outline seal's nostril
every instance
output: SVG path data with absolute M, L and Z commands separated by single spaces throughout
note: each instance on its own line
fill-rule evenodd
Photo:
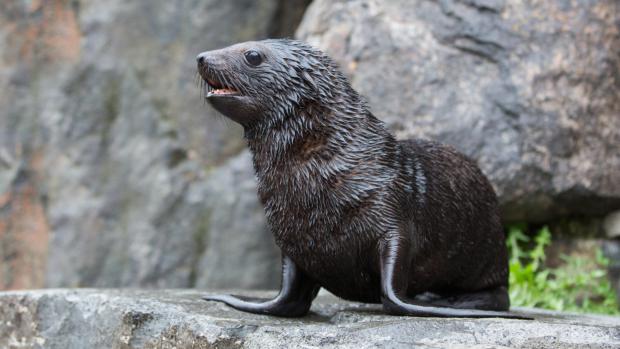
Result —
M 204 54 L 199 54 L 196 59 L 199 64 L 201 64 L 205 63 L 205 58 Z

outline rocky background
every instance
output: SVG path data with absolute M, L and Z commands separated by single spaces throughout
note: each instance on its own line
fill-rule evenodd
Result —
M 328 52 L 351 78 L 354 87 L 367 97 L 372 109 L 400 137 L 423 137 L 448 142 L 478 161 L 499 194 L 505 223 L 550 224 L 553 232 L 566 237 L 594 238 L 587 246 L 603 246 L 612 259 L 611 271 L 620 277 L 620 111 L 620 4 L 615 0 L 550 1 L 483 0 L 349 1 L 267 0 L 256 1 L 74 0 L 5 0 L 0 3 L 0 289 L 97 286 L 248 288 L 274 288 L 279 284 L 279 258 L 256 197 L 253 173 L 239 127 L 219 116 L 202 101 L 196 81 L 195 56 L 199 52 L 241 41 L 271 37 L 299 37 Z

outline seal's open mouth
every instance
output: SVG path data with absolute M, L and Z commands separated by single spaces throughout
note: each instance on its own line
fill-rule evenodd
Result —
M 236 96 L 240 95 L 239 91 L 230 86 L 226 86 L 225 84 L 209 78 L 205 79 L 207 92 L 206 95 L 207 98 L 219 96 Z

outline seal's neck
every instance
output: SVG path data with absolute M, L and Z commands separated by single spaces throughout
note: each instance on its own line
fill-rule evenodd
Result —
M 365 106 L 361 105 L 353 107 L 350 105 L 345 108 L 340 105 L 329 105 L 307 102 L 295 108 L 294 112 L 278 119 L 267 127 L 247 129 L 245 134 L 248 145 L 253 155 L 254 165 L 258 177 L 293 167 L 300 168 L 311 166 L 318 166 L 324 169 L 342 163 L 353 164 L 361 161 L 376 161 L 380 149 L 388 149 L 385 154 L 390 153 L 389 149 L 396 148 L 396 141 L 381 122 L 370 113 Z M 364 158 L 373 156 L 372 160 Z
M 357 128 L 371 117 L 380 124 L 370 113 L 364 100 L 348 83 L 338 70 L 332 73 L 339 78 L 334 78 L 314 89 L 310 92 L 306 91 L 302 95 L 295 92 L 285 92 L 281 95 L 273 96 L 275 103 L 264 103 L 267 107 L 263 116 L 256 119 L 261 121 L 250 124 L 244 125 L 245 135 L 251 150 L 254 145 L 268 144 L 277 148 L 279 154 L 291 142 L 298 138 L 311 134 L 316 135 L 317 129 L 327 132 L 346 136 L 351 133 L 351 129 Z M 377 125 L 380 129 L 383 125 Z

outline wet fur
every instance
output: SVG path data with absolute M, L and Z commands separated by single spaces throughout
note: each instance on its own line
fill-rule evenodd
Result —
M 496 196 L 490 184 L 474 162 L 448 146 L 425 140 L 397 141 L 371 112 L 361 97 L 353 90 L 344 76 L 327 56 L 301 42 L 286 40 L 269 40 L 245 45 L 259 45 L 268 58 L 261 69 L 256 70 L 243 65 L 235 54 L 245 46 L 233 46 L 221 51 L 221 65 L 212 64 L 204 75 L 215 74 L 252 99 L 251 109 L 260 110 L 259 117 L 242 121 L 258 181 L 258 194 L 277 245 L 310 278 L 334 294 L 348 300 L 377 303 L 382 301 L 380 250 L 389 241 L 396 240 L 409 248 L 406 296 L 442 306 L 499 310 L 507 310 L 509 305 L 507 293 L 507 255 Z M 477 292 L 489 290 L 498 296 L 491 302 L 478 302 Z M 425 292 L 433 295 L 424 298 Z

